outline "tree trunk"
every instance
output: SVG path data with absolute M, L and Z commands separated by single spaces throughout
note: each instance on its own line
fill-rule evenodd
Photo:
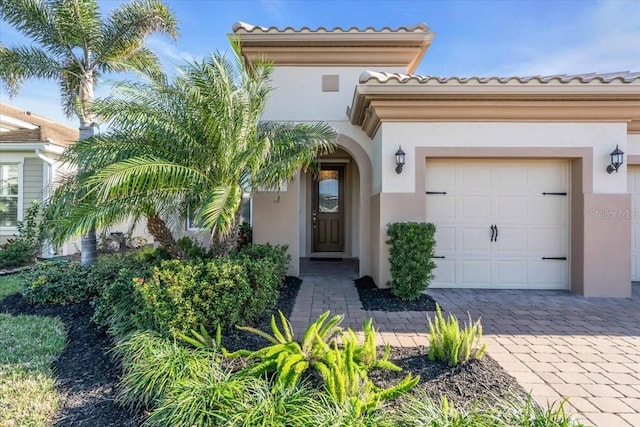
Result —
M 90 105 L 93 101 L 93 74 L 92 72 L 82 77 L 79 98 L 80 96 L 79 116 L 80 120 L 79 139 L 86 139 L 94 136 L 94 122 L 95 116 L 90 113 Z M 97 258 L 97 245 L 96 230 L 93 225 L 87 234 L 81 238 L 81 264 L 86 266 L 94 263 Z M 79 173 L 83 172 L 80 169 Z
M 157 216 L 147 216 L 147 227 L 149 232 L 160 245 L 167 249 L 172 258 L 181 259 L 185 259 L 186 257 L 183 251 L 177 244 L 171 232 L 164 221 Z
M 216 231 L 211 244 L 211 248 L 216 256 L 225 256 L 238 247 L 238 239 L 240 231 L 241 221 L 241 209 L 239 208 L 236 213 L 234 219 L 234 224 L 231 226 L 226 234 L 221 236 Z

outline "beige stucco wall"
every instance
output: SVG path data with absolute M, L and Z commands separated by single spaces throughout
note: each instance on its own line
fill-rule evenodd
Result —
M 271 191 L 256 191 L 253 195 L 253 242 L 262 244 L 269 243 L 274 245 L 283 244 L 288 245 L 288 252 L 291 257 L 291 263 L 287 274 L 295 276 L 299 275 L 300 242 L 298 221 L 299 217 L 300 193 L 300 174 L 297 174 L 293 180 L 287 183 L 286 189 L 279 192 Z

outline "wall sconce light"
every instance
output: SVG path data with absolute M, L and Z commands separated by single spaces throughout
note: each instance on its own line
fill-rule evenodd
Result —
M 400 145 L 399 148 L 396 152 L 395 155 L 396 168 L 395 170 L 398 175 L 402 172 L 404 164 L 405 164 L 405 152 L 403 151 L 402 150 Z
M 614 172 L 618 172 L 619 167 L 623 164 L 624 158 L 624 152 L 619 149 L 618 145 L 616 145 L 616 149 L 610 153 L 611 159 L 611 164 L 607 166 L 607 172 L 610 174 Z

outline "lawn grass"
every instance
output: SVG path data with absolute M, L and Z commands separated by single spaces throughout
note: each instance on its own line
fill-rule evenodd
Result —
M 51 364 L 61 353 L 65 345 L 66 335 L 63 323 L 57 318 L 33 316 L 15 316 L 0 312 L 0 427 L 11 426 L 47 426 L 58 404 L 58 398 L 52 373 Z M 0 278 L 0 299 L 17 292 L 19 281 L 13 277 Z
M 21 282 L 18 276 L 15 275 L 5 276 L 0 277 L 0 301 L 7 296 L 15 294 L 19 292 L 21 286 Z

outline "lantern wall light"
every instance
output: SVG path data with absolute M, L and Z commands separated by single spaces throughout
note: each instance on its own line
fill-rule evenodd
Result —
M 611 164 L 607 166 L 607 172 L 610 174 L 614 172 L 618 172 L 619 167 L 623 164 L 624 160 L 624 152 L 618 148 L 617 144 L 614 151 L 610 153 L 611 160 Z
M 398 175 L 402 172 L 404 164 L 405 164 L 405 154 L 406 154 L 401 148 L 401 146 L 398 147 L 400 148 L 396 151 L 395 156 L 395 160 L 396 166 L 395 170 Z

